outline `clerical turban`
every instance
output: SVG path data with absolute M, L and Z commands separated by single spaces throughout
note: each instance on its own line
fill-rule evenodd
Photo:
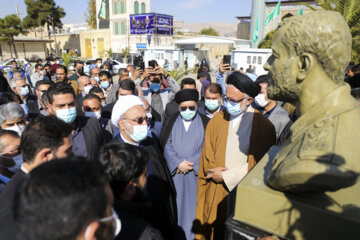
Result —
M 247 76 L 246 75 L 239 72 L 233 72 L 227 79 L 227 84 L 230 84 L 234 86 L 239 90 L 244 93 L 248 94 L 250 97 L 254 98 L 259 94 L 261 89 L 260 85 L 254 82 Z
M 125 96 L 119 96 L 119 97 L 113 108 L 111 119 L 112 124 L 118 127 L 119 127 L 118 123 L 121 117 L 132 107 L 140 105 L 144 107 L 144 104 L 140 98 L 136 96 L 132 95 L 127 95 Z
M 185 89 L 176 93 L 175 97 L 175 101 L 180 104 L 181 102 L 188 101 L 193 101 L 197 102 L 199 98 L 199 94 L 197 90 L 193 89 Z

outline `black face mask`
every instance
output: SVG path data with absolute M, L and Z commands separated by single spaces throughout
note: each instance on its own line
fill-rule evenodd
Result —
M 78 68 L 78 73 L 81 75 L 85 74 L 84 73 L 84 68 L 82 67 L 80 68 Z

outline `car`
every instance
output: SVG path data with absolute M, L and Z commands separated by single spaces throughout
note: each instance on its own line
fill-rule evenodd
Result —
M 24 68 L 24 69 L 29 66 L 30 66 L 30 63 L 26 60 L 24 59 L 8 59 L 2 62 L 0 62 L 0 69 L 1 69 L 6 73 L 10 70 L 11 66 L 11 62 L 14 60 L 16 60 L 16 61 L 18 65 L 19 66 Z
M 122 63 L 116 60 L 111 60 L 113 64 L 112 68 L 113 74 L 118 74 L 119 69 L 122 68 L 126 68 L 127 66 L 127 64 Z M 89 59 L 84 61 L 84 73 L 89 74 L 90 74 L 89 70 L 90 68 L 91 62 L 96 60 L 94 59 Z

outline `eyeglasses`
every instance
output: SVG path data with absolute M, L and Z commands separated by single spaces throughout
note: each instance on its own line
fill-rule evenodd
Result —
M 239 100 L 230 99 L 226 96 L 225 95 L 223 99 L 228 102 L 240 103 L 242 101 L 248 98 L 249 97 L 245 97 Z
M 180 111 L 183 111 L 181 112 L 188 110 L 186 109 L 191 109 L 189 110 L 193 111 L 197 108 L 194 106 L 182 106 L 184 107 L 180 107 Z
M 146 117 L 141 117 L 133 119 L 125 118 L 122 119 L 134 121 L 135 122 L 139 124 L 139 125 L 143 123 L 144 121 L 148 122 L 148 118 Z

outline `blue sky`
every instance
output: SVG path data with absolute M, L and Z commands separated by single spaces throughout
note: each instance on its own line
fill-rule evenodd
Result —
M 248 16 L 251 12 L 251 0 L 151 0 L 151 11 L 153 11 L 165 14 L 173 15 L 176 20 L 184 21 L 189 23 L 208 22 L 227 22 L 236 24 L 235 16 Z M 85 18 L 84 14 L 87 8 L 87 4 L 88 0 L 56 0 L 57 4 L 65 9 L 66 16 L 63 20 L 63 23 L 85 23 Z M 0 17 L 3 17 L 9 14 L 15 13 L 15 4 L 17 3 L 19 7 L 20 17 L 26 16 L 26 8 L 24 0 L 0 0 Z

